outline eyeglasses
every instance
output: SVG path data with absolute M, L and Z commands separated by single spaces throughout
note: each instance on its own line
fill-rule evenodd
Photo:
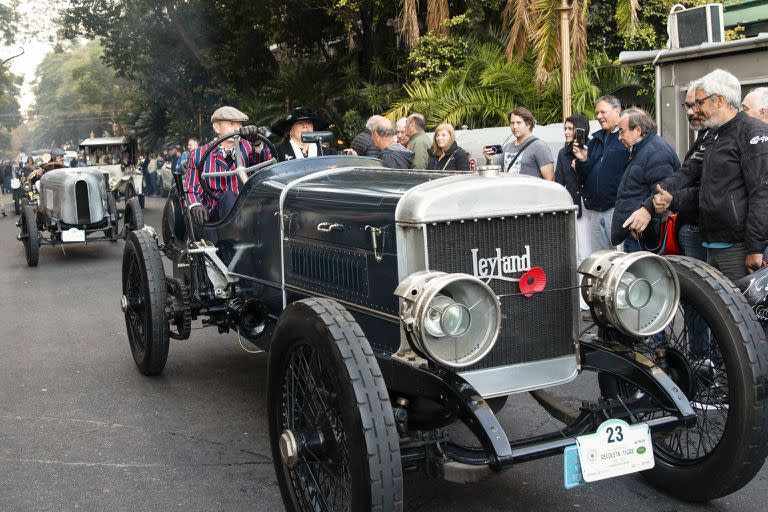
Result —
M 681 106 L 685 111 L 690 110 L 702 109 L 701 108 L 707 100 L 717 95 L 718 94 L 711 94 L 701 99 L 697 99 L 692 103 L 682 102 Z

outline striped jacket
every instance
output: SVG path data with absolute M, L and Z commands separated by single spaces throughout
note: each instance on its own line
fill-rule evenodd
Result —
M 187 198 L 189 207 L 199 204 L 204 206 L 211 213 L 218 202 L 205 194 L 199 182 L 197 169 L 200 164 L 200 160 L 210 144 L 206 144 L 194 150 L 190 155 L 186 179 Z M 259 153 L 255 151 L 251 143 L 246 140 L 240 140 L 240 150 L 244 158 L 246 167 L 252 166 L 272 158 L 271 153 L 264 145 Z M 211 168 L 215 172 L 219 172 L 236 169 L 237 163 L 233 160 L 229 166 L 220 148 L 211 152 L 211 153 L 203 164 L 203 172 L 210 172 Z M 225 177 L 211 177 L 207 178 L 211 189 L 215 191 L 232 191 L 239 194 L 239 184 L 236 175 Z

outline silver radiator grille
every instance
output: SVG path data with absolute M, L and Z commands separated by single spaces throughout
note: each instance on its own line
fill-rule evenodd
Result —
M 574 354 L 574 312 L 578 307 L 576 261 L 572 211 L 559 212 L 486 219 L 436 223 L 427 225 L 428 269 L 449 272 L 461 272 L 482 277 L 501 298 L 502 315 L 501 332 L 494 349 L 479 363 L 467 371 L 559 357 Z M 543 292 L 527 297 L 520 293 L 518 278 L 531 267 L 540 267 L 546 273 L 546 286 Z

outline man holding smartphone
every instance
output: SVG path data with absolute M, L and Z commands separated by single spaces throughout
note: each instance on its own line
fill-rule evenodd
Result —
M 592 251 L 615 248 L 611 242 L 611 231 L 614 207 L 619 186 L 629 158 L 629 150 L 619 139 L 619 123 L 621 115 L 621 103 L 615 96 L 607 95 L 599 97 L 595 106 L 595 115 L 602 129 L 595 132 L 585 147 L 574 147 L 575 169 L 584 187 L 584 203 L 591 223 L 592 233 Z
M 495 164 L 502 166 L 502 172 L 514 174 L 522 174 L 546 179 L 550 181 L 554 180 L 554 161 L 548 146 L 541 140 L 532 135 L 536 122 L 531 112 L 522 107 L 517 107 L 509 113 L 510 127 L 515 140 L 507 143 L 503 147 L 493 146 L 488 146 L 484 148 L 483 154 Z

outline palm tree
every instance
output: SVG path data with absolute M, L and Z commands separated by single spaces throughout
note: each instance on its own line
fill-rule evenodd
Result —
M 400 19 L 401 21 L 399 30 L 404 36 L 406 43 L 409 47 L 413 47 L 418 41 L 420 37 L 418 20 L 419 10 L 419 0 L 402 0 L 402 7 L 400 13 Z M 445 23 L 450 17 L 449 0 L 426 0 L 427 31 L 435 35 L 439 35 L 443 36 L 448 35 L 449 29 Z
M 506 53 L 508 59 L 521 58 L 528 50 L 532 50 L 535 60 L 535 76 L 538 84 L 542 84 L 548 80 L 552 71 L 560 62 L 560 46 L 559 42 L 560 24 L 559 9 L 563 0 L 507 0 L 502 18 L 504 25 L 509 31 L 509 37 Z M 590 0 L 565 0 L 571 6 L 570 17 L 571 49 L 575 70 L 581 69 L 586 62 L 587 48 L 586 19 Z M 620 31 L 634 33 L 638 23 L 637 12 L 639 8 L 639 0 L 618 0 L 616 16 L 617 25 Z

